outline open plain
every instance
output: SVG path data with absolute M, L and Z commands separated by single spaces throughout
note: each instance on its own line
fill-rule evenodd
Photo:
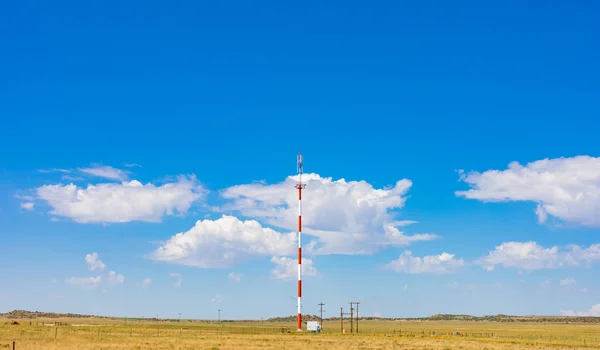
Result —
M 341 334 L 340 320 L 324 321 L 324 333 L 295 333 L 293 322 L 226 321 L 219 323 L 213 321 L 116 319 L 106 318 L 55 318 L 51 319 L 25 319 L 15 320 L 20 324 L 11 324 L 11 319 L 3 319 L 0 325 L 0 349 L 12 349 L 13 343 L 16 349 L 104 349 L 312 349 L 510 349 L 600 349 L 600 323 L 562 321 L 550 322 L 519 322 L 424 320 L 360 320 L 358 334 L 350 332 L 349 322 L 345 322 L 346 334 Z

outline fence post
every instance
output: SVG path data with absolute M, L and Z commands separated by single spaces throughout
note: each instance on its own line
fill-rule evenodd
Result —
M 12 343 L 12 349 L 15 350 L 15 346 L 16 342 L 14 340 Z
M 55 340 L 57 337 L 57 332 L 58 328 L 56 326 L 55 331 Z

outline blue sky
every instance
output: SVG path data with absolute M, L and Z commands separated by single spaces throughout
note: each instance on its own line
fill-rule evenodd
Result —
M 437 313 L 503 314 L 600 314 L 598 278 L 600 212 L 600 159 L 597 150 L 599 71 L 599 5 L 586 0 L 555 4 L 528 1 L 478 2 L 331 2 L 327 3 L 235 2 L 105 2 L 98 4 L 65 1 L 49 3 L 33 1 L 3 4 L 0 13 L 0 115 L 3 125 L 0 129 L 0 278 L 9 288 L 0 289 L 0 311 L 28 309 L 113 315 L 212 318 L 220 308 L 225 319 L 256 318 L 296 314 L 296 290 L 294 258 L 296 206 L 293 179 L 297 151 L 303 151 L 308 180 L 304 200 L 305 246 L 304 313 L 316 313 L 320 301 L 332 316 L 349 301 L 361 301 L 361 314 L 394 317 L 426 316 Z

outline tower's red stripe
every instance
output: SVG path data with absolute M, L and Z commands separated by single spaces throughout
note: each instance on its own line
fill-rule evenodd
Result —
M 298 297 L 301 297 L 302 295 L 302 291 L 301 280 L 299 280 L 298 283 Z
M 298 232 L 302 232 L 301 226 L 302 219 L 300 218 L 302 218 L 299 214 L 298 219 Z
M 302 262 L 301 258 L 302 254 L 301 253 L 301 248 L 298 248 L 298 264 L 301 264 L 301 260 Z

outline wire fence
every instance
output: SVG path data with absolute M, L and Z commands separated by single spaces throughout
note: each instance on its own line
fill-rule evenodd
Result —
M 10 348 L 11 341 L 43 341 L 67 339 L 85 341 L 122 341 L 128 339 L 141 339 L 161 337 L 168 338 L 178 337 L 182 339 L 192 339 L 200 337 L 217 337 L 229 335 L 268 335 L 297 333 L 295 329 L 289 327 L 273 326 L 239 326 L 208 324 L 200 326 L 196 325 L 178 327 L 171 324 L 143 325 L 134 325 L 129 326 L 125 325 L 62 325 L 52 326 L 34 325 L 30 326 L 26 325 L 0 327 L 0 348 Z M 395 337 L 418 338 L 436 338 L 440 339 L 457 338 L 485 341 L 494 341 L 533 345 L 570 345 L 579 347 L 594 348 L 600 349 L 600 338 L 592 336 L 588 337 L 575 336 L 560 336 L 548 334 L 543 335 L 522 333 L 483 332 L 436 330 L 404 330 L 400 328 L 375 328 L 365 327 L 357 333 L 355 328 L 351 334 L 346 330 L 344 336 L 365 335 L 381 335 Z M 330 326 L 325 329 L 324 334 L 341 335 L 341 329 Z
M 453 337 L 460 338 L 486 340 L 487 339 L 491 341 L 496 340 L 517 344 L 540 345 L 571 345 L 581 347 L 596 348 L 600 348 L 600 338 L 596 337 L 566 336 L 547 335 L 527 334 L 528 333 L 519 334 L 512 333 L 508 334 L 489 332 L 455 332 L 428 330 L 429 331 L 403 331 L 400 329 L 394 329 L 388 332 L 391 335 L 404 337 L 421 338 L 448 338 Z
M 231 334 L 254 335 L 292 333 L 289 327 L 244 327 L 234 326 L 230 327 L 226 326 L 218 327 L 178 327 L 168 326 L 164 327 L 158 326 L 134 327 L 116 326 L 90 326 L 82 325 L 80 326 L 62 326 L 50 327 L 26 326 L 0 327 L 0 339 L 35 340 L 61 339 L 66 337 L 71 338 L 85 338 L 93 340 L 116 340 L 126 338 L 169 337 L 178 337 L 191 338 L 201 336 L 215 336 Z

